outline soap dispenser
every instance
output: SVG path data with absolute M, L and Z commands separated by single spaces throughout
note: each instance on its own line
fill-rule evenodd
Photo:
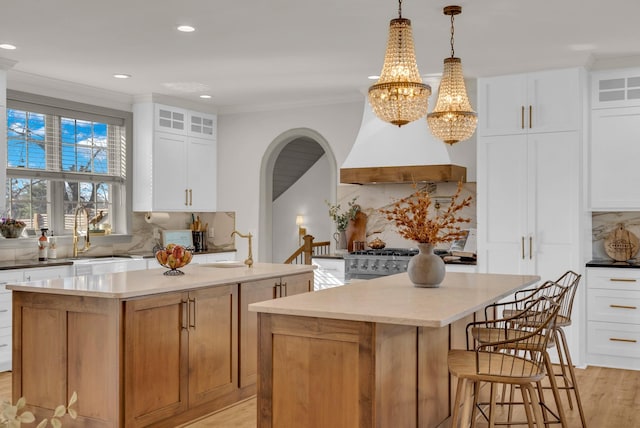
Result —
M 38 239 L 38 260 L 41 261 L 47 261 L 48 244 L 48 240 L 46 236 L 47 228 L 42 228 L 41 231 L 41 235 Z
M 48 258 L 51 259 L 56 259 L 57 257 L 57 245 L 56 238 L 54 235 L 53 229 L 49 238 Z

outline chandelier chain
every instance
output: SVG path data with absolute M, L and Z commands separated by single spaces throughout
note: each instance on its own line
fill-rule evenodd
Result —
M 398 2 L 399 4 L 398 8 L 398 12 L 399 18 L 402 18 L 402 0 L 400 0 Z
M 454 48 L 454 14 L 451 14 L 451 20 L 450 39 L 451 51 L 451 55 L 452 59 L 455 55 Z

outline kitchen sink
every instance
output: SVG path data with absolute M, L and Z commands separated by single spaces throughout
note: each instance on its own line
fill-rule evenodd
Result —
M 200 266 L 207 267 L 225 268 L 244 267 L 246 266 L 243 262 L 230 260 L 228 261 L 219 261 L 210 263 L 200 264 Z
M 77 264 L 85 264 L 92 263 L 90 264 L 104 263 L 108 263 L 125 260 L 132 260 L 132 258 L 128 256 L 98 256 L 94 257 L 88 257 L 70 258 L 74 265 Z

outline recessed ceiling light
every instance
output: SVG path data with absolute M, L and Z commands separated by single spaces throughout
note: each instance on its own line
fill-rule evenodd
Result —
M 200 98 L 205 99 L 211 99 L 212 97 L 211 95 L 203 94 L 199 96 Z
M 131 75 L 127 74 L 117 73 L 112 75 L 114 76 L 112 77 L 119 79 L 127 79 L 131 77 Z
M 16 48 L 16 46 L 11 44 L 0 44 L 0 48 L 2 49 L 11 50 L 15 50 Z
M 195 28 L 191 26 L 187 25 L 181 25 L 177 27 L 177 30 L 183 32 L 191 32 L 195 31 Z

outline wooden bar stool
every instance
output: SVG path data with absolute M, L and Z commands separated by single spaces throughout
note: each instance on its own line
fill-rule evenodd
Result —
M 547 296 L 543 296 L 527 303 L 523 310 L 510 317 L 467 324 L 468 346 L 475 329 L 481 328 L 485 340 L 481 341 L 474 339 L 468 350 L 451 350 L 448 355 L 448 367 L 451 374 L 458 377 L 457 389 L 452 418 L 452 427 L 458 427 L 461 401 L 465 400 L 462 412 L 462 427 L 469 427 L 477 405 L 479 388 L 482 381 L 490 384 L 489 427 L 493 428 L 496 423 L 496 384 L 502 384 L 518 386 L 521 393 L 528 425 L 544 428 L 545 422 L 538 396 L 533 387 L 545 377 L 544 351 L 552 335 L 560 305 L 558 300 Z M 526 329 L 521 326 L 531 326 Z

